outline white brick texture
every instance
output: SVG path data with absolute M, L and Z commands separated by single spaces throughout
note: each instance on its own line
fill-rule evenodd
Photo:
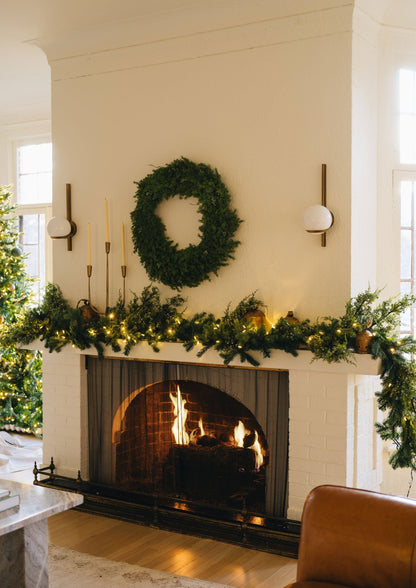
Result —
M 374 396 L 379 384 L 378 376 L 350 375 L 344 366 L 338 374 L 331 365 L 327 372 L 300 362 L 298 370 L 292 366 L 289 372 L 290 407 L 289 412 L 289 453 L 288 518 L 300 519 L 304 502 L 309 491 L 315 486 L 328 483 L 355 486 L 377 490 L 382 480 L 382 457 L 381 442 L 375 433 L 374 423 L 377 419 Z M 60 354 L 44 352 L 43 373 L 44 405 L 44 463 L 53 457 L 59 472 L 65 475 L 75 476 L 80 468 L 83 478 L 88 478 L 87 373 L 85 367 L 85 356 L 71 349 L 64 349 Z

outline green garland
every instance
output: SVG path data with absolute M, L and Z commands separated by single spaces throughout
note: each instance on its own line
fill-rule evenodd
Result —
M 152 281 L 158 281 L 176 290 L 185 286 L 196 287 L 203 281 L 209 279 L 213 272 L 216 276 L 219 269 L 227 264 L 239 243 L 233 236 L 241 222 L 235 210 L 230 209 L 230 195 L 218 172 L 205 164 L 197 164 L 185 158 L 180 158 L 163 167 L 157 169 L 137 183 L 136 208 L 131 214 L 134 250 L 139 254 L 142 263 Z M 198 201 L 198 210 L 202 217 L 199 229 L 200 243 L 181 249 L 166 235 L 166 228 L 160 217 L 155 212 L 159 203 L 176 195 L 182 198 L 195 197 Z
M 128 355 L 134 345 L 145 340 L 157 353 L 161 342 L 181 342 L 186 350 L 197 349 L 197 355 L 201 356 L 209 349 L 216 349 L 226 365 L 236 358 L 255 366 L 260 365 L 253 352 L 269 357 L 272 350 L 279 349 L 296 356 L 301 348 L 312 351 L 314 360 L 319 359 L 329 362 L 354 361 L 354 346 L 357 333 L 368 328 L 372 334 L 370 352 L 375 359 L 380 357 L 382 368 L 382 389 L 377 395 L 379 408 L 387 414 L 385 420 L 375 425 L 382 439 L 393 441 L 396 448 L 390 461 L 393 468 L 407 467 L 416 472 L 416 366 L 411 356 L 416 352 L 416 341 L 410 337 L 398 338 L 396 333 L 402 312 L 414 303 L 412 295 L 377 303 L 379 291 L 372 292 L 368 290 L 349 300 L 341 317 L 327 317 L 312 324 L 309 320 L 293 323 L 281 318 L 269 328 L 264 325 L 257 327 L 246 315 L 264 307 L 263 303 L 253 295 L 246 297 L 233 309 L 228 308 L 220 319 L 205 311 L 187 319 L 182 309 L 184 299 L 179 295 L 162 302 L 158 288 L 148 286 L 126 306 L 119 300 L 115 307 L 108 309 L 105 315 L 98 315 L 88 322 L 83 321 L 81 309 L 71 307 L 57 286 L 48 284 L 42 305 L 27 311 L 18 324 L 0 327 L 0 345 L 4 347 L 12 343 L 26 344 L 39 338 L 50 351 L 59 351 L 66 345 L 71 344 L 80 349 L 95 347 L 102 358 L 106 346 Z

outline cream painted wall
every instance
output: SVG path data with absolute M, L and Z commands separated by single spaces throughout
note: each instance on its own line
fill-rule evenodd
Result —
M 217 167 L 232 196 L 232 202 L 244 222 L 238 234 L 241 241 L 235 260 L 216 277 L 195 289 L 184 289 L 189 311 L 209 310 L 216 313 L 254 291 L 268 304 L 271 319 L 292 309 L 301 318 L 341 312 L 351 289 L 350 197 L 351 181 L 351 10 L 334 4 L 332 8 L 293 18 L 276 18 L 260 24 L 231 28 L 226 35 L 215 33 L 168 40 L 164 46 L 153 44 L 50 61 L 52 72 L 52 110 L 54 153 L 54 213 L 64 212 L 65 182 L 73 184 L 73 216 L 79 227 L 70 253 L 64 242 L 54 242 L 54 279 L 73 303 L 86 296 L 87 224 L 91 223 L 93 243 L 92 302 L 102 310 L 105 304 L 104 197 L 109 201 L 112 246 L 110 262 L 111 303 L 115 302 L 120 286 L 120 225 L 130 225 L 129 215 L 134 207 L 135 183 L 158 166 L 182 156 Z M 321 162 L 328 164 L 328 202 L 335 216 L 335 225 L 329 234 L 327 249 L 321 248 L 319 238 L 304 233 L 301 220 L 304 207 L 320 201 Z M 149 282 L 129 239 L 128 250 L 127 289 L 139 292 Z M 162 293 L 172 293 L 162 286 Z M 179 225 L 180 218 L 171 219 Z

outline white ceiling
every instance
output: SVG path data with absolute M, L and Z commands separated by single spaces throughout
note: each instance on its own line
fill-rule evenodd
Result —
M 179 9 L 190 4 L 196 4 L 201 0 L 10 0 L 0 0 L 0 126 L 16 123 L 50 118 L 50 71 L 45 54 L 30 41 L 44 37 L 56 36 L 90 26 L 124 19 L 145 17 L 150 14 Z
M 0 126 L 16 123 L 50 118 L 50 75 L 46 55 L 30 41 L 44 37 L 56 36 L 90 26 L 129 19 L 144 17 L 162 12 L 178 10 L 188 6 L 202 5 L 213 0 L 12 0 L 0 0 L 0 21 L 1 25 L 0 46 Z M 397 26 L 416 27 L 416 0 L 382 0 L 385 8 L 383 20 Z M 361 0 L 362 4 L 371 4 L 381 0 Z M 234 2 L 234 0 L 220 0 L 224 2 Z

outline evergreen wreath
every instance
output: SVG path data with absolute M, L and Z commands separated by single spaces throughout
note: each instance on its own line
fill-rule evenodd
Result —
M 217 170 L 205 164 L 197 164 L 185 158 L 181 158 L 155 170 L 139 182 L 135 182 L 137 186 L 136 198 L 137 202 L 135 210 L 131 213 L 134 250 L 139 256 L 151 280 L 158 281 L 177 290 L 185 286 L 195 287 L 214 274 L 231 259 L 239 241 L 234 239 L 234 235 L 241 221 L 236 211 L 230 208 L 230 195 Z M 198 201 L 198 211 L 202 217 L 199 229 L 200 242 L 182 249 L 167 236 L 166 228 L 160 217 L 155 212 L 157 207 L 161 202 L 175 196 L 182 198 L 195 197 Z

